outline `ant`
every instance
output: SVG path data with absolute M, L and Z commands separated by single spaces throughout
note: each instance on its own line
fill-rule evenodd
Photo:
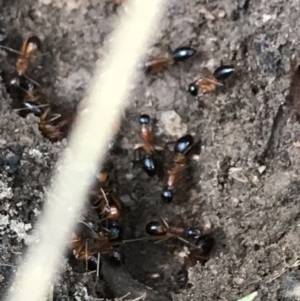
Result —
M 140 114 L 139 122 L 141 126 L 140 137 L 143 143 L 142 144 L 135 147 L 135 151 L 137 151 L 141 149 L 145 152 L 141 160 L 144 171 L 151 177 L 155 175 L 157 169 L 156 164 L 156 162 L 153 155 L 155 150 L 154 140 L 154 136 L 152 127 L 149 125 L 151 120 L 150 116 L 146 114 L 142 114 L 141 116 Z
M 96 186 L 92 191 L 91 194 L 92 197 L 96 198 L 95 206 L 96 206 L 100 216 L 105 219 L 112 220 L 116 220 L 121 216 L 122 210 L 122 206 L 121 202 L 115 195 L 111 194 L 108 188 L 109 186 L 109 174 L 107 170 L 102 170 L 98 175 L 97 179 L 98 179 Z
M 97 198 L 101 198 L 104 194 L 104 191 L 108 188 L 110 180 L 109 173 L 107 170 L 103 169 L 104 170 L 101 170 L 97 176 L 97 182 L 95 187 L 92 191 L 91 194 Z
M 23 109 L 27 111 L 25 114 L 25 116 L 29 113 L 33 113 L 36 117 L 40 117 L 44 114 L 47 107 L 49 107 L 49 104 L 46 99 L 46 96 L 38 91 L 32 83 L 28 82 L 27 87 L 27 89 L 24 89 L 20 84 L 19 88 L 25 92 L 25 95 L 22 104 L 24 108 Z M 18 110 L 22 111 L 22 108 Z
M 18 78 L 23 77 L 27 77 L 27 73 L 29 68 L 29 66 L 34 57 L 36 57 L 41 48 L 41 43 L 40 39 L 36 36 L 31 36 L 24 41 L 21 48 L 19 52 L 15 50 L 5 46 L 0 46 L 2 48 L 18 54 L 20 54 L 19 55 L 16 62 L 16 67 L 15 65 L 17 76 L 12 78 L 10 82 L 11 86 L 12 85 L 19 81 Z
M 222 81 L 226 80 L 234 71 L 234 67 L 230 65 L 222 65 L 215 70 L 214 73 L 210 73 L 208 77 L 203 77 L 198 79 L 189 85 L 188 90 L 189 93 L 193 96 L 198 96 L 198 93 L 200 89 L 202 93 L 203 94 L 211 93 L 216 90 L 218 86 L 223 86 Z
M 115 247 L 116 243 L 111 242 L 108 233 L 101 231 L 95 231 L 93 223 L 88 223 L 82 222 L 80 223 L 84 225 L 89 229 L 90 229 L 92 233 L 91 237 L 88 235 L 73 233 L 71 242 L 70 247 L 76 259 L 88 261 L 92 258 L 92 256 L 98 253 L 103 254 L 107 254 L 110 256 L 116 257 L 117 252 Z
M 207 256 L 208 254 L 212 249 L 215 243 L 215 239 L 210 235 L 212 234 L 207 234 L 198 238 L 198 239 L 195 244 L 196 249 L 190 250 L 190 251 L 188 255 L 185 259 L 185 267 L 188 268 L 195 266 L 199 261 L 201 265 L 204 265 L 208 260 Z
M 106 221 L 102 222 L 102 225 L 104 229 L 108 231 L 110 238 L 111 241 L 121 241 L 123 236 L 123 230 L 121 226 L 119 226 L 118 222 L 114 220 L 107 223 Z
M 179 225 L 170 224 L 170 226 L 163 218 L 162 221 L 151 221 L 147 224 L 145 229 L 147 234 L 151 236 L 158 236 L 165 237 L 161 240 L 166 240 L 172 237 L 178 238 L 180 240 L 190 245 L 194 245 L 185 239 L 197 239 L 197 240 L 202 236 L 202 232 L 197 228 L 188 226 L 184 226 L 183 224 Z
M 70 127 L 73 121 L 73 118 L 61 118 L 61 114 L 54 114 L 53 115 L 52 110 L 49 106 L 42 114 L 38 123 L 38 127 L 40 131 L 43 135 L 45 137 L 52 142 L 54 142 L 59 141 L 66 137 Z
M 36 85 L 24 77 L 21 77 L 14 77 L 10 82 L 7 88 L 8 92 L 11 96 L 13 100 L 13 109 L 18 112 L 20 116 L 25 118 L 29 113 L 33 113 L 35 116 L 39 117 L 45 112 L 45 108 L 49 106 L 45 95 L 38 91 Z M 4 81 L 7 81 L 7 77 L 3 74 L 2 74 Z M 14 89 L 15 86 L 18 90 Z
M 110 220 L 114 220 L 118 219 L 121 215 L 122 211 L 122 206 L 120 200 L 112 194 L 109 195 L 109 201 L 106 196 L 102 199 L 101 198 L 100 203 L 98 207 L 100 212 L 100 215 L 104 218 Z
M 179 271 L 176 276 L 176 281 L 179 287 L 179 289 L 184 289 L 188 287 L 188 279 L 189 281 L 188 273 L 188 269 L 195 266 L 199 261 L 202 266 L 206 265 L 205 264 L 209 259 L 206 257 L 213 247 L 215 242 L 214 238 L 210 235 L 204 235 L 200 237 L 199 238 L 195 244 L 195 248 L 191 250 L 189 250 L 189 254 L 184 258 L 184 265 Z
M 186 46 L 184 47 L 180 47 L 175 49 L 169 56 L 165 57 L 149 57 L 149 59 L 144 62 L 143 62 L 141 67 L 145 70 L 146 73 L 158 73 L 164 70 L 171 65 L 178 62 L 184 61 L 188 59 L 193 56 L 196 52 L 195 48 L 190 47 Z
M 170 171 L 167 173 L 169 174 L 166 183 L 166 185 L 161 194 L 162 199 L 166 202 L 168 203 L 172 202 L 173 198 L 173 191 L 175 186 L 179 180 L 184 169 L 186 165 L 186 158 L 185 156 L 189 150 L 190 150 L 193 145 L 194 141 L 192 136 L 188 134 L 178 139 L 174 147 L 175 158 L 174 159 L 174 165 Z

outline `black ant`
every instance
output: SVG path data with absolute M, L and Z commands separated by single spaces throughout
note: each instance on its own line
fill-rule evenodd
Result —
M 174 50 L 169 56 L 165 57 L 149 57 L 149 59 L 144 62 L 143 61 L 142 67 L 145 71 L 147 73 L 158 73 L 164 70 L 171 65 L 178 62 L 184 61 L 188 59 L 193 56 L 196 52 L 197 51 L 193 48 L 188 46 L 186 47 L 180 47 Z
M 161 194 L 162 199 L 166 202 L 168 203 L 172 202 L 173 198 L 173 191 L 181 176 L 182 172 L 185 168 L 186 164 L 186 158 L 185 156 L 189 150 L 190 150 L 194 143 L 193 138 L 191 135 L 186 135 L 177 140 L 175 144 L 174 149 L 175 156 L 174 161 L 174 165 L 172 168 L 168 173 L 168 177 L 166 183 L 166 185 Z
M 193 96 L 198 96 L 199 90 L 204 94 L 210 93 L 214 92 L 217 88 L 219 86 L 223 86 L 222 81 L 226 80 L 234 71 L 234 67 L 229 65 L 223 65 L 219 67 L 213 72 L 215 73 L 209 73 L 208 77 L 202 77 L 198 79 L 189 85 L 188 90 L 189 93 Z

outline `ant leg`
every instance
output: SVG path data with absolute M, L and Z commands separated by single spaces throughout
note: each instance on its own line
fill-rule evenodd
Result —
M 25 78 L 29 80 L 37 86 L 40 87 L 42 86 L 37 82 L 28 76 L 26 75 L 24 75 Z
M 143 147 L 143 145 L 142 144 L 138 144 L 134 149 L 134 151 L 133 155 L 134 159 L 133 162 L 140 162 L 141 160 L 141 151 Z
M 26 107 L 25 108 L 13 109 L 16 113 L 17 112 L 25 110 L 30 110 L 30 108 Z M 42 104 L 44 105 L 40 105 L 34 106 L 37 108 L 41 108 L 49 106 L 49 104 Z
M 1 48 L 5 50 L 7 50 L 13 53 L 20 55 L 22 55 L 22 53 L 9 47 L 2 45 L 0 45 L 0 49 Z
M 49 123 L 50 123 L 56 120 L 61 117 L 61 114 L 56 113 L 51 116 L 53 116 L 50 120 L 49 118 Z
M 167 240 L 172 237 L 173 237 L 173 235 L 168 233 L 169 234 L 167 234 L 163 237 L 156 241 L 155 244 L 157 244 Z

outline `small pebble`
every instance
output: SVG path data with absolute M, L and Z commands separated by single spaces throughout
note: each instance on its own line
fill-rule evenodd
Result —
M 167 111 L 162 113 L 161 118 L 161 122 L 165 130 L 169 135 L 179 137 L 177 138 L 184 136 L 187 132 L 187 125 L 183 123 L 181 118 L 176 112 L 172 110 L 173 111 Z
M 266 168 L 267 167 L 263 165 L 259 167 L 258 170 L 259 173 L 262 174 L 265 172 Z

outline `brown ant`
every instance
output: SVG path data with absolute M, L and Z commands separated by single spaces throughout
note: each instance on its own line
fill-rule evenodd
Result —
M 157 168 L 156 166 L 156 162 L 154 158 L 154 153 L 155 149 L 154 140 L 153 130 L 151 126 L 149 125 L 151 120 L 149 115 L 145 114 L 142 114 L 139 119 L 139 122 L 141 126 L 140 137 L 143 143 L 142 144 L 135 147 L 135 151 L 139 150 L 143 150 L 144 154 L 141 160 L 143 168 L 145 171 L 149 176 L 154 176 L 156 172 Z
M 109 189 L 109 173 L 105 170 L 101 170 L 97 177 L 97 182 L 95 188 L 92 189 L 91 195 L 94 200 L 93 201 L 94 205 L 97 209 L 98 213 L 103 219 L 114 220 L 118 219 L 121 215 L 122 211 L 122 205 L 120 200 L 114 195 L 113 195 Z
M 56 117 L 52 112 L 52 110 L 49 106 L 43 113 L 40 117 L 40 119 L 38 123 L 38 127 L 40 131 L 43 135 L 45 137 L 52 142 L 60 141 L 61 140 L 67 136 L 68 132 L 73 121 L 73 118 L 62 118 L 61 115 L 57 114 Z
M 163 219 L 160 221 L 150 221 L 146 226 L 146 233 L 151 236 L 159 236 L 164 238 L 161 240 L 166 240 L 172 237 L 178 238 L 180 240 L 187 244 L 192 245 L 187 239 L 196 239 L 198 240 L 202 235 L 202 233 L 198 228 L 187 226 L 182 225 L 184 224 L 176 225 L 173 223 L 169 224 Z
M 219 67 L 213 72 L 215 73 L 209 73 L 208 77 L 202 77 L 198 79 L 189 85 L 188 90 L 189 93 L 193 96 L 198 96 L 199 90 L 204 94 L 210 93 L 214 92 L 217 88 L 219 86 L 223 86 L 222 81 L 226 80 L 234 71 L 234 67 L 229 65 L 223 65 Z
M 158 73 L 165 70 L 166 68 L 175 63 L 186 60 L 193 56 L 196 52 L 195 48 L 189 47 L 180 47 L 176 49 L 168 56 L 166 57 L 149 57 L 146 61 L 141 64 L 141 66 L 145 71 L 147 73 Z
M 108 188 L 110 180 L 109 173 L 108 171 L 103 169 L 103 170 L 100 171 L 97 176 L 97 181 L 95 186 L 92 190 L 91 195 L 97 198 L 102 198 L 104 195 L 104 193 Z
M 161 194 L 162 199 L 166 202 L 168 203 L 172 202 L 173 198 L 173 192 L 174 188 L 180 179 L 182 172 L 185 168 L 186 164 L 186 158 L 185 156 L 187 153 L 191 148 L 194 142 L 193 139 L 194 138 L 190 135 L 186 135 L 177 140 L 175 144 L 174 149 L 175 156 L 174 161 L 174 165 L 172 168 L 168 173 L 168 177 L 166 183 L 166 185 Z
M 179 271 L 176 276 L 176 281 L 179 287 L 179 289 L 184 289 L 188 287 L 188 279 L 189 281 L 188 273 L 188 269 L 195 266 L 198 262 L 203 266 L 209 260 L 207 257 L 213 247 L 215 242 L 214 238 L 210 235 L 204 235 L 199 238 L 195 244 L 195 248 L 191 249 L 189 249 L 189 253 L 187 255 L 184 259 L 184 265 Z
M 197 247 L 190 251 L 188 255 L 185 259 L 185 267 L 188 268 L 195 266 L 199 261 L 201 265 L 204 265 L 208 260 L 207 256 L 208 254 L 212 249 L 214 245 L 215 241 L 211 234 L 201 236 L 197 241 L 196 240 L 195 247 Z
M 19 52 L 15 50 L 5 46 L 0 46 L 2 48 L 18 54 L 19 54 L 18 58 L 17 59 L 15 69 L 16 67 L 17 77 L 13 77 L 10 82 L 10 85 L 16 85 L 17 82 L 19 82 L 19 78 L 23 77 L 27 77 L 27 73 L 29 68 L 29 66 L 34 57 L 36 57 L 41 47 L 41 43 L 40 39 L 36 36 L 31 36 L 24 41 L 21 48 Z
M 81 260 L 87 261 L 91 259 L 93 255 L 98 253 L 103 254 L 107 254 L 110 256 L 115 256 L 116 250 L 115 248 L 117 244 L 111 241 L 108 232 L 101 231 L 95 232 L 93 228 L 93 223 L 80 222 L 92 231 L 92 234 L 87 237 L 83 233 L 79 234 L 75 233 L 72 234 L 72 239 L 70 244 L 70 248 L 73 252 L 76 259 Z
M 41 47 L 41 42 L 39 38 L 35 36 L 32 36 L 27 39 L 24 42 L 21 48 L 19 57 L 18 58 L 16 64 L 16 69 L 19 76 L 25 76 L 28 70 L 29 66 L 29 65 L 34 57 L 36 57 Z
M 106 197 L 100 200 L 99 206 L 98 207 L 100 215 L 105 219 L 114 220 L 118 219 L 121 215 L 122 211 L 122 206 L 120 200 L 112 194 L 111 193 L 108 197 L 109 199 Z
M 28 85 L 28 89 L 26 90 L 21 86 L 18 87 L 25 92 L 25 95 L 22 102 L 23 109 L 27 111 L 27 113 L 29 112 L 34 114 L 35 116 L 40 117 L 45 113 L 45 111 L 49 105 L 49 104 L 46 99 L 46 96 L 40 92 L 32 85 Z M 21 109 L 18 110 L 22 110 L 22 107 Z

